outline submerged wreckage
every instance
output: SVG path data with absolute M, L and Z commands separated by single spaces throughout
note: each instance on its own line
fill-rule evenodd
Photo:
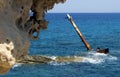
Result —
M 67 16 L 68 20 L 69 20 L 76 31 L 84 44 L 88 51 L 91 51 L 92 49 L 88 42 L 87 42 L 82 34 L 75 23 L 72 18 L 68 13 Z M 102 49 L 98 47 L 96 50 L 98 53 L 102 53 L 106 54 L 109 53 L 109 49 L 108 48 L 104 49 Z

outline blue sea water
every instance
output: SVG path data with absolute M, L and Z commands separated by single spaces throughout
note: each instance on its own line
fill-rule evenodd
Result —
M 34 41 L 31 40 L 31 48 L 30 46 L 29 54 L 38 55 L 45 55 L 50 57 L 63 56 L 80 56 L 87 57 L 84 61 L 80 62 L 64 63 L 63 62 L 59 63 L 55 62 L 51 62 L 46 64 L 39 64 L 21 65 L 17 65 L 13 68 L 5 75 L 1 75 L 0 77 L 114 77 L 120 77 L 120 14 L 118 13 L 72 13 L 70 14 L 72 17 L 89 44 L 90 44 L 93 49 L 93 51 L 92 52 L 88 52 L 85 47 L 81 40 L 70 23 L 66 18 L 66 13 L 47 13 L 46 18 L 49 22 L 48 28 L 45 30 L 41 30 L 40 32 L 40 36 L 38 40 Z M 108 55 L 95 53 L 95 51 L 97 47 L 105 48 L 109 48 L 110 52 Z

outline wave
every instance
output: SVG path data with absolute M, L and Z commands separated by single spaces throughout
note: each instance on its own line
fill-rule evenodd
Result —
M 50 58 L 54 61 L 48 63 L 51 65 L 64 65 L 69 64 L 75 62 L 81 63 L 79 62 L 84 63 L 98 64 L 103 63 L 107 61 L 113 61 L 117 60 L 117 57 L 107 54 L 92 52 L 90 52 L 85 54 L 87 55 L 83 57 L 81 56 L 66 56 L 62 57 L 58 56 L 51 56 L 51 58 L 49 55 L 49 59 Z
M 93 52 L 89 52 L 85 58 L 84 57 L 83 62 L 86 62 L 94 64 L 98 64 L 103 63 L 107 61 L 113 61 L 117 60 L 117 57 L 107 54 L 99 53 Z
M 104 62 L 104 60 L 102 59 L 98 59 L 88 58 L 84 58 L 82 62 L 85 62 L 94 64 L 98 64 Z
M 13 69 L 17 67 L 19 67 L 23 65 L 21 63 L 17 63 L 11 68 Z
M 56 66 L 65 65 L 67 65 L 71 63 L 69 62 L 60 62 L 52 61 L 48 63 L 48 64 Z

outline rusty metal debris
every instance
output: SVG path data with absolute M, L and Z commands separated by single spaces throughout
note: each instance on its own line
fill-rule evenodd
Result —
M 91 51 L 93 49 L 91 47 L 84 37 L 81 32 L 78 28 L 77 26 L 70 15 L 68 14 L 67 13 L 67 17 L 70 22 L 74 28 L 81 39 L 88 51 Z M 106 49 L 102 49 L 98 47 L 96 50 L 98 53 L 102 53 L 106 54 L 109 53 L 109 49 L 107 47 Z

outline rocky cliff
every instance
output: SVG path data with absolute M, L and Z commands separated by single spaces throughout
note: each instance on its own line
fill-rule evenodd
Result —
M 2 74 L 7 72 L 16 62 L 16 60 L 24 56 L 28 53 L 28 51 L 30 44 L 30 39 L 32 39 L 34 40 L 38 38 L 39 34 L 39 30 L 42 29 L 46 29 L 48 23 L 44 18 L 46 11 L 52 9 L 55 4 L 59 3 L 63 3 L 66 1 L 64 0 L 0 0 L 0 73 Z M 31 16 L 29 15 L 30 9 L 33 13 L 33 15 Z M 32 35 L 35 33 L 36 33 L 36 35 Z

